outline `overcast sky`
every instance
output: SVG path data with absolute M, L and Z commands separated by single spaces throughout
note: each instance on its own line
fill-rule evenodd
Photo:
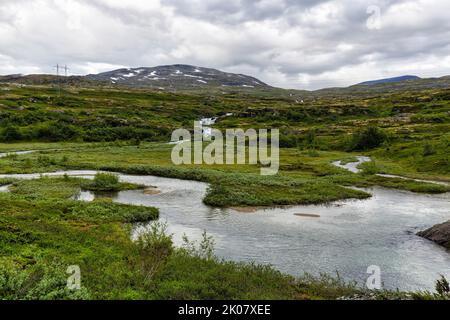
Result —
M 450 0 L 342 0 L 326 1 L 316 0 L 120 0 L 0 0 L 0 74 L 25 73 L 51 73 L 56 63 L 69 65 L 71 74 L 84 74 L 101 72 L 123 67 L 137 67 L 179 63 L 216 68 L 226 71 L 252 75 L 271 85 L 288 88 L 311 89 L 334 86 L 344 86 L 367 80 L 409 74 L 427 77 L 450 74 Z

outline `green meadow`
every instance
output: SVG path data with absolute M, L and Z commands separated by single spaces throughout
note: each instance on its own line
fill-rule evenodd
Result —
M 166 93 L 124 88 L 66 87 L 60 97 L 51 86 L 20 86 L 0 84 L 0 152 L 33 150 L 33 153 L 0 157 L 0 174 L 43 173 L 65 170 L 96 170 L 201 181 L 210 184 L 203 203 L 217 207 L 255 207 L 328 203 L 336 200 L 369 198 L 371 193 L 360 189 L 376 186 L 432 194 L 450 192 L 450 186 L 406 179 L 382 177 L 376 174 L 389 174 L 409 178 L 450 182 L 450 88 L 391 93 L 331 95 L 305 94 L 302 105 L 287 95 L 263 92 Z M 333 276 L 293 278 L 266 266 L 223 261 L 212 255 L 214 243 L 206 234 L 201 243 L 175 247 L 163 224 L 158 223 L 136 242 L 129 239 L 133 223 L 157 221 L 159 209 L 119 204 L 105 197 L 88 203 L 74 200 L 79 191 L 111 191 L 140 189 L 144 186 L 121 183 L 112 175 L 104 174 L 93 180 L 66 177 L 29 180 L 0 179 L 0 185 L 11 185 L 9 193 L 0 193 L 0 298 L 5 299 L 330 299 L 367 292 L 355 284 L 347 283 Z M 171 159 L 172 145 L 167 144 L 173 130 L 180 128 L 192 129 L 194 121 L 206 116 L 219 116 L 216 128 L 278 128 L 280 132 L 280 170 L 276 176 L 260 176 L 261 165 L 173 165 Z M 79 265 L 83 271 L 83 289 L 71 292 L 66 287 L 68 265 Z M 362 154 L 373 160 L 360 166 L 361 172 L 356 174 L 334 166 L 332 162 L 352 163 Z M 380 299 L 405 297 L 407 293 L 381 291 L 375 293 Z M 408 293 L 409 298 L 445 298 L 444 294 Z

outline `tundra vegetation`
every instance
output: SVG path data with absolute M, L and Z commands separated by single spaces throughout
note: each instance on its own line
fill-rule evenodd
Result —
M 0 83 L 0 152 L 38 150 L 31 154 L 12 155 L 0 158 L 0 174 L 53 172 L 58 170 L 87 169 L 134 174 L 145 174 L 208 182 L 210 186 L 204 200 L 206 204 L 219 207 L 240 206 L 262 206 L 323 203 L 341 199 L 370 197 L 370 193 L 350 188 L 377 186 L 427 193 L 441 193 L 450 191 L 449 186 L 375 175 L 379 173 L 399 175 L 411 178 L 450 182 L 450 89 L 429 89 L 410 91 L 332 94 L 302 93 L 303 104 L 286 94 L 264 91 L 244 92 L 176 93 L 125 88 L 66 87 L 60 95 L 50 86 L 22 86 Z M 158 209 L 117 204 L 106 198 L 87 203 L 73 200 L 80 190 L 109 191 L 136 189 L 143 186 L 120 183 L 114 174 L 103 173 L 90 180 L 65 177 L 19 181 L 1 178 L 0 185 L 11 185 L 9 193 L 0 193 L 0 298 L 13 299 L 331 299 L 365 293 L 365 289 L 330 276 L 293 278 L 266 266 L 226 262 L 213 256 L 211 243 L 205 234 L 204 245 L 187 242 L 183 248 L 175 248 L 171 237 L 159 223 L 135 242 L 130 240 L 131 223 L 157 220 Z M 259 176 L 261 165 L 172 165 L 170 155 L 173 146 L 167 144 L 174 129 L 192 128 L 194 121 L 207 116 L 219 116 L 216 128 L 275 128 L 280 129 L 280 171 L 275 177 Z M 380 298 L 448 298 L 446 280 L 442 279 L 437 283 L 438 293 L 405 293 L 381 291 L 375 294 Z M 374 161 L 361 165 L 362 173 L 355 174 L 332 165 L 332 161 L 355 162 L 357 154 L 369 156 Z M 80 265 L 82 272 L 82 290 L 70 291 L 66 287 L 68 265 Z

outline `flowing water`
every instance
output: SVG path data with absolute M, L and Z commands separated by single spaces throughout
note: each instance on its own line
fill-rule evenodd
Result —
M 0 158 L 6 157 L 10 155 L 21 155 L 28 154 L 36 152 L 35 150 L 30 150 L 28 151 L 20 151 L 12 152 L 0 153 Z
M 332 164 L 336 166 L 347 170 L 354 173 L 358 173 L 362 170 L 358 168 L 360 164 L 372 161 L 370 157 L 364 156 L 359 156 L 355 157 L 357 161 L 344 164 L 341 163 L 341 161 L 336 161 L 332 163 Z M 405 177 L 397 175 L 387 174 L 375 174 L 378 176 L 389 178 L 395 178 L 414 181 L 419 182 L 429 183 L 443 185 L 449 185 L 449 182 L 431 180 L 417 179 Z
M 169 232 L 174 234 L 176 244 L 181 244 L 181 238 L 184 233 L 192 240 L 198 240 L 204 230 L 216 240 L 216 255 L 229 260 L 270 264 L 281 271 L 299 276 L 305 272 L 317 275 L 322 272 L 333 274 L 337 271 L 345 280 L 355 280 L 363 285 L 369 275 L 365 273 L 370 265 L 380 266 L 384 288 L 408 290 L 433 290 L 434 282 L 442 274 L 450 278 L 450 252 L 428 240 L 415 236 L 416 232 L 450 219 L 450 194 L 432 195 L 415 194 L 410 192 L 379 188 L 367 189 L 374 197 L 364 200 L 337 201 L 329 205 L 297 206 L 256 210 L 252 213 L 244 213 L 233 210 L 208 207 L 202 203 L 207 187 L 205 183 L 149 176 L 140 176 L 119 174 L 122 181 L 158 187 L 160 194 L 148 195 L 141 190 L 125 191 L 111 195 L 114 201 L 122 203 L 160 207 L 160 219 L 168 222 Z M 52 176 L 64 174 L 92 178 L 96 171 L 69 171 L 48 174 Z M 0 179 L 8 177 L 27 179 L 39 178 L 39 174 L 25 175 L 0 175 Z M 79 200 L 92 201 L 96 195 L 89 192 L 83 192 L 78 196 Z M 145 226 L 136 226 L 134 233 L 140 232 Z
M 358 157 L 354 157 L 358 160 L 354 162 L 345 163 L 347 164 L 342 164 L 341 161 L 336 161 L 332 163 L 334 165 L 352 172 L 355 173 L 357 173 L 361 171 L 358 167 L 360 164 L 368 162 L 371 162 L 371 158 L 364 156 L 356 156 Z
M 212 117 L 214 118 L 203 118 L 199 120 L 200 124 L 202 127 L 203 138 L 210 138 L 212 135 L 213 130 L 211 126 L 215 124 L 218 119 L 217 117 Z M 179 144 L 184 142 L 183 140 L 180 140 L 176 141 L 171 141 L 167 144 L 176 145 L 174 144 Z M 230 113 L 225 116 L 230 116 L 234 114 Z

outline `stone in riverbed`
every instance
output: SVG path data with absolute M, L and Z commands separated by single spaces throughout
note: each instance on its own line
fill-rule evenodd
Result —
M 316 214 L 309 214 L 297 213 L 293 215 L 296 215 L 294 216 L 303 217 L 318 218 L 320 218 L 320 215 Z
M 447 248 L 448 249 L 450 249 L 450 220 L 446 222 L 441 224 L 436 225 L 424 231 L 417 233 L 417 235 L 423 237 L 432 241 Z
M 231 209 L 238 212 L 243 213 L 252 213 L 256 212 L 259 208 L 257 207 L 253 207 L 249 206 L 247 207 L 233 207 L 229 208 Z
M 145 189 L 144 189 L 143 193 L 147 195 L 154 195 L 161 194 L 161 192 L 158 188 L 153 186 L 150 186 Z

